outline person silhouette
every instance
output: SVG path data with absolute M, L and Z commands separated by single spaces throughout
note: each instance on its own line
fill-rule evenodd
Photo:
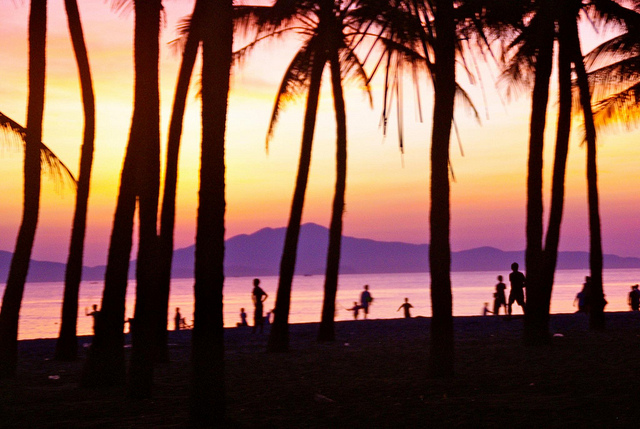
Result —
M 93 319 L 93 331 L 95 336 L 97 322 L 100 315 L 100 311 L 97 309 L 97 305 L 93 304 L 95 305 L 92 305 L 92 310 L 90 313 L 86 307 L 85 310 L 85 315 L 87 316 L 91 316 Z
M 629 292 L 628 299 L 628 304 L 629 304 L 632 311 L 639 311 L 640 309 L 640 294 L 639 285 L 637 284 L 632 286 L 631 287 L 631 291 Z
M 485 302 L 482 311 L 482 315 L 484 316 L 488 316 L 488 315 L 493 313 L 488 307 L 489 303 L 487 302 Z
M 245 312 L 245 308 L 241 308 L 240 311 L 240 316 L 241 322 L 238 322 L 237 325 L 239 327 L 244 327 L 248 326 L 247 317 L 247 313 Z
M 400 309 L 404 309 L 404 317 L 408 319 L 409 318 L 411 318 L 410 309 L 414 307 L 408 302 L 410 300 L 407 298 L 405 298 L 405 302 L 399 307 L 397 311 L 400 311 Z
M 354 320 L 357 320 L 359 315 L 359 312 L 362 307 L 356 302 L 354 300 L 353 305 L 353 307 L 345 310 L 352 311 L 353 313 Z
M 577 312 L 582 313 L 588 312 L 587 311 L 587 283 L 585 283 L 582 290 L 576 294 L 573 304 L 575 307 L 576 303 L 578 308 Z
M 367 319 L 370 304 L 372 303 L 373 299 L 369 291 L 369 285 L 365 285 L 364 290 L 361 294 L 360 299 L 360 306 L 363 310 L 364 314 L 364 319 Z
M 524 298 L 524 291 L 526 279 L 523 273 L 518 271 L 519 265 L 514 262 L 511 266 L 512 271 L 509 276 L 511 287 L 509 296 L 508 309 L 508 315 L 512 315 L 512 306 L 514 302 L 521 306 L 524 312 L 526 312 L 526 306 Z
M 177 306 L 174 318 L 175 329 L 173 330 L 178 331 L 182 328 L 181 327 L 182 317 L 179 310 L 180 310 Z
M 497 316 L 499 315 L 499 311 L 502 306 L 506 307 L 505 308 L 505 315 L 507 312 L 507 302 L 505 294 L 506 286 L 503 282 L 503 276 L 498 274 L 497 278 L 498 282 L 495 287 L 497 289 L 493 295 L 494 297 L 493 314 Z
M 268 298 L 267 293 L 259 286 L 260 280 L 256 277 L 253 281 L 253 285 L 252 298 L 254 305 L 255 310 L 254 313 L 254 320 L 253 333 L 255 333 L 259 325 L 260 331 L 262 333 L 264 329 L 263 306 L 264 301 Z

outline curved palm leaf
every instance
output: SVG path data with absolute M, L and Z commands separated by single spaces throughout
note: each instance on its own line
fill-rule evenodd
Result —
M 63 184 L 67 182 L 71 184 L 75 187 L 77 183 L 75 178 L 68 168 L 45 144 L 41 142 L 41 156 L 41 163 L 45 172 L 58 183 Z M 18 143 L 24 145 L 26 137 L 26 128 L 22 126 L 7 116 L 0 112 L 0 133 L 4 138 L 3 140 L 10 143 Z
M 597 102 L 594 107 L 593 114 L 596 126 L 601 127 L 613 127 L 618 126 L 630 129 L 640 123 L 640 82 L 629 87 Z
M 298 51 L 285 72 L 275 100 L 274 106 L 269 124 L 266 141 L 267 149 L 279 117 L 280 112 L 288 102 L 303 94 L 309 82 L 315 51 L 313 46 L 318 40 L 312 39 L 300 49 Z

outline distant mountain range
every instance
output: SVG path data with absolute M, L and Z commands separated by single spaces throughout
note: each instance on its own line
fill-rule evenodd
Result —
M 428 245 L 397 242 L 385 242 L 344 236 L 342 243 L 341 274 L 429 272 Z M 264 228 L 252 234 L 243 234 L 229 238 L 226 242 L 225 271 L 227 276 L 266 276 L 278 274 L 286 228 Z M 485 271 L 508 272 L 512 262 L 517 262 L 524 266 L 524 251 L 503 251 L 489 246 L 452 253 L 452 271 Z M 303 275 L 324 274 L 328 241 L 328 229 L 312 223 L 306 223 L 301 228 L 296 268 L 296 274 Z M 32 260 L 27 281 L 32 282 L 64 281 L 65 264 L 61 263 Z M 172 278 L 192 278 L 193 274 L 195 245 L 175 250 L 173 262 Z M 589 265 L 589 254 L 585 252 L 560 252 L 558 259 L 558 269 L 587 269 Z M 640 258 L 604 255 L 604 268 L 640 268 Z M 84 281 L 103 281 L 105 266 L 84 267 L 83 276 Z M 11 252 L 0 251 L 0 282 L 6 283 L 11 257 Z M 133 261 L 129 277 L 135 276 Z

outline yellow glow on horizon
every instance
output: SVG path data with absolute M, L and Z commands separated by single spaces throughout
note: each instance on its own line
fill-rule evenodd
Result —
M 373 80 L 374 110 L 356 82 L 345 88 L 349 139 L 347 196 L 344 234 L 367 238 L 418 243 L 428 243 L 429 177 L 429 144 L 431 132 L 431 84 L 421 82 L 423 124 L 419 122 L 410 81 L 405 84 L 404 131 L 405 155 L 399 154 L 395 106 L 391 113 L 386 138 L 379 127 L 382 101 L 379 81 Z M 229 105 L 226 154 L 227 170 L 227 236 L 286 225 L 296 178 L 305 102 L 304 98 L 290 102 L 281 113 L 268 153 L 265 148 L 266 133 L 280 79 L 300 41 L 289 39 L 265 44 L 234 70 Z M 451 158 L 456 181 L 451 183 L 452 246 L 456 251 L 485 244 L 513 251 L 524 248 L 527 152 L 530 102 L 525 95 L 504 105 L 489 82 L 485 88 L 489 102 L 487 119 L 480 89 L 467 87 L 482 117 L 482 126 L 461 109 L 455 113 L 465 156 L 461 155 L 454 133 L 451 142 Z M 133 16 L 119 16 L 102 0 L 86 0 L 80 4 L 95 85 L 97 122 L 94 171 L 91 191 L 87 238 L 87 265 L 104 264 L 132 113 L 133 89 Z M 636 143 L 640 131 L 600 134 L 599 138 L 599 173 L 605 252 L 638 256 L 640 225 L 636 212 L 640 179 L 637 173 L 640 148 Z M 49 4 L 48 70 L 43 141 L 77 174 L 82 134 L 82 111 L 78 78 L 62 3 Z M 329 225 L 335 178 L 335 122 L 328 74 L 325 70 L 303 221 Z M 197 97 L 199 75 L 197 63 L 188 99 L 181 147 L 177 205 L 176 248 L 194 244 L 199 178 L 200 138 L 200 101 Z M 24 125 L 27 95 L 27 34 L 28 4 L 8 6 L 0 32 L 4 42 L 0 48 L 0 93 L 4 102 L 0 110 Z M 34 258 L 65 261 L 75 195 L 69 190 L 60 193 L 44 178 L 41 213 Z M 562 245 L 568 250 L 585 250 L 586 220 L 585 148 L 579 146 L 580 121 L 574 122 L 567 174 L 567 196 Z M 165 2 L 167 22 L 161 33 L 161 139 L 163 163 L 167 131 L 180 59 L 166 44 L 175 37 L 175 22 L 191 12 L 191 2 Z M 4 194 L 10 196 L 0 208 L 0 250 L 12 250 L 21 214 L 22 188 L 22 153 L 18 150 L 1 150 L 0 163 Z M 550 96 L 544 170 L 545 210 L 548 210 L 552 167 L 556 100 Z

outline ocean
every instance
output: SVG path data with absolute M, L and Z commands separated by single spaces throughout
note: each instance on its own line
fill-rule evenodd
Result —
M 352 320 L 354 315 L 348 310 L 359 297 L 364 285 L 368 284 L 374 300 L 370 309 L 369 318 L 389 319 L 402 317 L 404 312 L 397 310 L 407 296 L 412 306 L 412 316 L 431 316 L 431 308 L 429 290 L 430 278 L 428 273 L 408 273 L 404 274 L 373 274 L 341 275 L 339 281 L 336 320 Z M 64 283 L 60 282 L 45 283 L 30 283 L 26 285 L 20 316 L 19 339 L 54 338 L 58 335 Z M 454 316 L 480 315 L 486 301 L 491 309 L 497 274 L 502 274 L 508 287 L 508 270 L 502 273 L 490 272 L 452 272 L 453 310 Z M 293 286 L 290 319 L 290 323 L 319 322 L 322 304 L 324 275 L 311 276 L 295 276 Z M 240 308 L 245 308 L 251 325 L 253 320 L 251 295 L 252 277 L 230 277 L 225 280 L 224 295 L 224 322 L 226 327 L 234 327 L 239 320 Z M 627 296 L 631 285 L 640 283 L 640 269 L 604 269 L 604 288 L 607 301 L 606 311 L 628 311 Z M 551 306 L 551 313 L 575 313 L 574 298 L 581 288 L 588 270 L 559 270 L 556 274 Z M 177 306 L 189 324 L 193 318 L 193 279 L 173 279 L 171 287 L 169 317 L 169 328 L 173 330 L 173 315 Z M 85 309 L 91 312 L 91 305 L 97 304 L 99 308 L 102 295 L 102 282 L 82 282 L 80 292 L 78 330 L 79 335 L 92 335 L 92 318 L 85 315 Z M 274 307 L 278 280 L 277 276 L 261 277 L 261 286 L 268 295 L 265 305 L 265 312 Z M 126 318 L 132 317 L 135 298 L 135 281 L 130 281 L 127 293 Z M 514 314 L 522 314 L 520 307 L 514 304 Z M 0 294 L 4 293 L 5 284 L 0 284 Z

